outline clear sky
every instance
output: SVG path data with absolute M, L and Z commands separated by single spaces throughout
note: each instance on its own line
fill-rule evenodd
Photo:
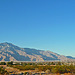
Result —
M 38 49 L 49 50 L 55 52 L 59 54 L 66 55 L 74 56 L 75 58 L 75 0 L 0 0 L 0 43 L 7 42 L 12 43 L 18 46 L 23 47 L 34 48 Z

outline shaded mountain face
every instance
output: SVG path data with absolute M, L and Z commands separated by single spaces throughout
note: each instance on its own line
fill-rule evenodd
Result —
M 39 50 L 27 48 L 21 48 L 10 43 L 4 42 L 6 43 L 0 43 L 0 61 L 45 61 L 58 60 L 64 61 L 69 60 L 73 60 L 75 59 L 71 59 L 73 58 L 71 57 L 72 58 L 68 57 L 54 53 L 55 52 L 47 51 Z
M 70 56 L 66 56 L 66 57 L 71 59 L 75 59 L 75 57 Z

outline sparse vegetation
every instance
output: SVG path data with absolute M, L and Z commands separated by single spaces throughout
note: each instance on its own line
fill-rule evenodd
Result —
M 75 66 L 71 65 L 67 66 L 69 65 L 56 65 L 56 66 L 44 65 L 46 66 L 40 65 L 41 66 L 37 65 L 28 65 L 24 66 L 20 65 L 13 65 L 13 67 L 21 70 L 34 70 L 38 72 L 39 71 L 43 71 L 51 73 L 75 73 Z
M 3 65 L 7 64 L 8 67 L 11 67 L 17 69 L 21 71 L 25 71 L 32 70 L 37 73 L 37 72 L 44 71 L 46 73 L 61 73 L 59 74 L 68 73 L 75 73 L 75 67 L 74 63 L 70 62 L 72 63 L 66 62 L 67 63 L 63 62 L 41 62 L 43 63 L 37 62 L 39 63 L 33 62 L 15 62 L 13 65 L 13 62 L 9 62 L 5 63 L 6 62 L 1 62 L 1 65 Z M 1 74 L 5 73 L 9 73 L 2 67 L 0 67 L 0 72 Z M 25 74 L 27 73 L 26 71 Z

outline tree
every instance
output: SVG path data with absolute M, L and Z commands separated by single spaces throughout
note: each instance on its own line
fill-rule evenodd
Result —
M 13 65 L 13 64 L 12 60 L 11 62 L 7 62 L 7 65 Z
M 1 62 L 0 65 L 6 65 L 6 63 L 5 62 Z

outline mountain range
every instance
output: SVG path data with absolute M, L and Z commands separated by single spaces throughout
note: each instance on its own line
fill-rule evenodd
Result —
M 70 56 L 59 55 L 59 54 L 49 51 L 40 50 L 28 48 L 21 48 L 11 43 L 6 42 L 4 43 L 0 43 L 0 61 L 75 61 L 75 58 Z

